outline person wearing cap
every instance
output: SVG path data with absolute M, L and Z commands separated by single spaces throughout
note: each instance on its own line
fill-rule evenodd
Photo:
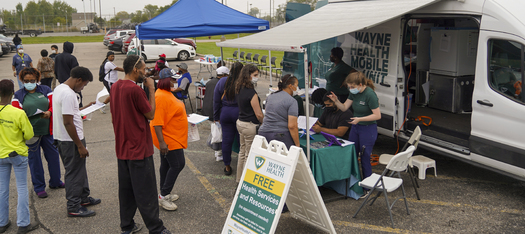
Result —
M 171 193 L 178 176 L 184 167 L 185 163 L 184 151 L 187 147 L 188 129 L 188 122 L 184 103 L 176 98 L 171 92 L 171 90 L 177 82 L 171 68 L 164 68 L 159 75 L 158 89 L 155 93 L 155 101 L 156 109 L 154 119 L 149 123 L 154 145 L 160 150 L 160 184 L 159 205 L 166 210 L 176 210 L 178 206 L 172 202 L 176 200 L 180 197 Z
M 173 92 L 175 96 L 179 99 L 185 99 L 187 98 L 186 94 L 187 95 L 186 91 L 192 80 L 190 73 L 188 72 L 188 68 L 187 64 L 183 63 L 182 63 L 178 65 L 177 65 L 179 72 L 178 72 L 181 76 L 177 81 L 178 85 L 176 89 Z
M 13 76 L 17 78 L 19 89 L 25 88 L 23 82 L 19 79 L 18 75 L 22 69 L 26 68 L 27 67 L 33 67 L 31 57 L 27 54 L 24 53 L 23 46 L 18 44 L 17 49 L 17 54 L 14 55 L 13 58 L 12 64 Z
M 159 59 L 166 61 L 165 62 L 165 66 L 168 67 L 169 67 L 169 65 L 166 59 L 166 55 L 164 53 L 160 55 L 159 54 Z
M 209 120 L 213 122 L 215 121 L 214 117 L 213 106 L 214 91 L 217 83 L 221 78 L 227 79 L 228 76 L 230 71 L 229 70 L 226 66 L 221 66 L 216 70 L 217 76 L 218 77 L 213 77 L 206 82 L 206 92 L 203 101 L 203 106 L 202 110 L 204 115 L 209 117 Z M 223 160 L 222 155 L 222 150 L 218 146 L 219 149 L 215 151 L 215 155 L 216 161 L 221 161 Z M 217 144 L 220 146 L 220 143 Z

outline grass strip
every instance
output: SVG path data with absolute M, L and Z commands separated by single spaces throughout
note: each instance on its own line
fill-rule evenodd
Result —
M 26 37 L 22 38 L 22 43 L 25 44 L 61 44 L 64 42 L 68 41 L 73 43 L 94 42 L 98 42 L 102 43 L 104 36 L 102 35 L 99 35 L 95 36 L 68 36 L 36 37 Z
M 216 42 L 197 42 L 197 52 L 203 55 L 207 55 L 211 54 L 215 56 L 220 56 L 220 47 L 216 46 Z M 248 53 L 252 53 L 252 59 L 255 54 L 260 54 L 259 59 L 261 59 L 263 55 L 268 55 L 268 50 L 245 49 L 241 48 L 241 52 L 244 51 L 246 55 Z M 276 58 L 276 63 L 277 67 L 281 67 L 280 64 L 284 55 L 284 51 L 271 51 L 271 56 Z M 225 59 L 233 57 L 233 53 L 238 49 L 236 48 L 231 48 L 223 47 L 223 51 Z M 270 57 L 266 61 L 268 65 L 270 62 Z

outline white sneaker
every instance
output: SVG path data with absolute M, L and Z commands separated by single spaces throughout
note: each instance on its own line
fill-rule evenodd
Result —
M 179 199 L 179 196 L 176 194 L 168 194 L 170 195 L 166 195 L 165 198 L 166 199 L 172 202 L 173 202 Z
M 106 114 L 105 108 L 107 108 L 105 106 L 99 109 L 102 114 Z
M 365 190 L 362 196 L 360 197 L 359 198 L 359 199 L 363 199 L 367 197 L 368 196 L 370 191 L 369 190 Z
M 222 156 L 218 157 L 216 155 L 216 160 L 217 162 L 222 161 L 223 161 L 223 157 Z
M 178 208 L 177 205 L 170 201 L 169 201 L 167 196 L 162 199 L 159 196 L 159 206 L 160 206 L 166 210 L 173 211 L 177 209 Z

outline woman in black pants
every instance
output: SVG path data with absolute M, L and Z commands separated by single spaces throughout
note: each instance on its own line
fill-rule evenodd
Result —
M 185 107 L 184 103 L 176 98 L 171 92 L 171 89 L 177 82 L 171 69 L 165 67 L 159 74 L 159 79 L 158 88 L 155 94 L 155 101 L 156 109 L 154 118 L 150 123 L 150 128 L 154 145 L 160 150 L 160 157 L 161 161 L 160 172 L 160 184 L 159 205 L 166 210 L 176 210 L 178 206 L 172 203 L 180 197 L 171 193 L 177 178 L 179 174 L 185 166 L 185 161 L 183 149 L 187 148 L 188 124 Z

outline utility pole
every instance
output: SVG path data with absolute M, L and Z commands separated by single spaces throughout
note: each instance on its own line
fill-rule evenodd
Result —
M 272 8 L 272 4 L 271 0 L 270 1 L 270 9 L 269 13 L 270 11 L 269 18 L 269 26 L 271 29 L 271 25 L 272 17 L 271 19 Z
M 102 19 L 101 16 L 102 18 L 101 11 L 101 0 L 99 0 L 99 12 L 100 16 L 99 14 L 100 19 Z
M 43 13 L 43 20 L 44 30 L 44 34 L 46 31 L 45 22 L 45 18 Z

